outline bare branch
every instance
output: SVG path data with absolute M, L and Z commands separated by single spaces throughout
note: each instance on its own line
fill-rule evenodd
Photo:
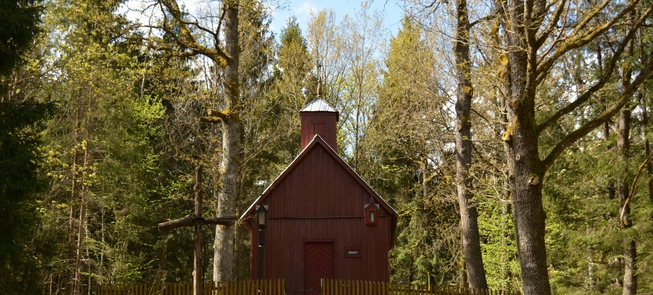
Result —
M 570 38 L 566 39 L 554 52 L 549 58 L 545 59 L 539 64 L 537 76 L 538 83 L 542 81 L 546 76 L 550 69 L 561 56 L 574 49 L 579 48 L 593 41 L 615 25 L 619 19 L 634 9 L 636 5 L 639 1 L 633 1 L 610 20 L 595 28 L 582 33 L 578 32 L 593 18 L 597 16 L 607 3 L 603 3 L 602 6 L 587 14 L 587 16 L 578 24 L 573 32 L 569 34 Z M 641 17 L 638 22 L 640 26 L 645 21 L 647 17 Z M 651 7 L 644 15 L 648 16 L 650 13 Z
M 644 81 L 650 77 L 653 72 L 653 57 L 649 57 L 645 65 L 632 83 L 628 85 L 613 105 L 598 116 L 587 122 L 577 129 L 566 136 L 556 145 L 542 162 L 545 172 L 567 147 L 571 146 L 575 142 L 602 124 L 616 114 L 630 99 L 635 92 Z
M 634 179 L 632 183 L 631 182 L 630 192 L 624 203 L 620 209 L 620 222 L 622 227 L 626 227 L 626 209 L 635 193 L 635 187 L 638 180 L 641 174 L 641 173 L 646 166 L 653 158 L 653 154 L 650 154 L 645 160 L 639 167 Z
M 538 134 L 550 126 L 563 116 L 571 112 L 587 101 L 598 91 L 603 88 L 610 79 L 616 67 L 617 62 L 621 59 L 621 56 L 630 40 L 636 35 L 637 30 L 631 30 L 621 43 L 618 49 L 614 53 L 603 76 L 599 81 L 582 94 L 573 102 L 560 109 L 546 120 L 537 126 L 537 130 Z
M 226 65 L 226 60 L 230 58 L 216 43 L 213 49 L 200 44 L 192 34 L 188 26 L 191 25 L 200 30 L 208 33 L 218 40 L 217 33 L 219 31 L 214 32 L 200 25 L 196 22 L 191 22 L 185 21 L 176 0 L 159 0 L 160 5 L 165 21 L 166 19 L 166 12 L 168 12 L 179 26 L 179 31 L 175 32 L 166 25 L 167 21 L 166 20 L 162 26 L 151 26 L 160 29 L 169 34 L 180 47 L 188 49 L 198 54 L 204 55 L 223 67 Z
M 236 216 L 224 217 L 215 217 L 207 218 L 197 217 L 194 215 L 188 215 L 181 218 L 176 219 L 160 223 L 157 226 L 159 232 L 164 233 L 177 228 L 195 226 L 209 224 L 219 224 L 227 226 L 233 225 L 236 219 Z
M 565 6 L 568 4 L 567 0 L 563 0 L 559 5 L 554 13 L 552 18 L 547 27 L 539 38 L 536 38 L 535 46 L 539 49 L 544 43 L 548 37 L 554 30 L 558 21 L 559 21 L 562 14 L 565 10 Z M 565 29 L 567 22 L 567 18 L 565 18 L 563 22 L 558 35 L 552 43 L 551 46 L 542 56 L 548 55 L 548 52 L 554 48 L 555 44 L 560 40 L 563 33 Z

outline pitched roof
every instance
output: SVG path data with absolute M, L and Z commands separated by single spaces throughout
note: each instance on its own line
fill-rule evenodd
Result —
M 248 208 L 241 216 L 239 220 L 243 220 L 254 212 L 255 207 L 261 203 L 267 196 L 290 172 L 309 152 L 313 148 L 319 145 L 323 147 L 366 191 L 368 191 L 374 200 L 392 215 L 392 229 L 393 237 L 396 224 L 398 213 L 381 197 L 333 150 L 317 133 L 312 140 L 291 163 L 265 190 Z
M 302 109 L 301 108 L 300 112 L 333 112 L 337 113 L 337 112 L 328 102 L 323 99 L 318 97 L 312 101 Z

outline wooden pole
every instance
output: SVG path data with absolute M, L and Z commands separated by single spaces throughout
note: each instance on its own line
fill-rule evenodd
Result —
M 194 260 L 193 283 L 193 295 L 203 295 L 203 254 L 201 225 L 218 224 L 228 226 L 232 226 L 235 222 L 236 216 L 220 217 L 216 217 L 202 218 L 202 166 L 196 167 L 196 183 L 194 187 L 195 205 L 195 211 L 193 215 L 188 215 L 180 218 L 159 223 L 157 227 L 160 232 L 164 233 L 177 228 L 194 226 Z
M 194 282 L 194 286 L 193 295 L 203 295 L 203 259 L 202 238 L 201 225 L 196 223 L 195 228 L 195 233 L 194 270 L 193 274 Z M 202 190 L 201 186 L 202 176 L 202 166 L 198 166 L 196 169 L 196 183 L 194 188 L 195 200 L 195 216 L 201 218 L 202 216 Z

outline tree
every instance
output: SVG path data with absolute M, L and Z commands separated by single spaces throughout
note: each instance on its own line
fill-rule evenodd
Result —
M 184 204 L 179 195 L 184 189 L 184 180 L 173 172 L 164 173 L 162 159 L 168 160 L 161 147 L 165 109 L 162 103 L 169 88 L 162 87 L 153 93 L 150 87 L 158 81 L 151 82 L 147 76 L 149 69 L 163 67 L 161 60 L 142 51 L 141 35 L 134 33 L 135 26 L 115 13 L 120 1 L 51 2 L 46 11 L 44 28 L 52 37 L 39 44 L 49 53 L 39 65 L 52 70 L 39 77 L 43 80 L 42 96 L 49 97 L 61 108 L 48 123 L 45 135 L 47 143 L 42 150 L 45 160 L 44 172 L 50 181 L 49 190 L 40 196 L 39 210 L 45 216 L 39 228 L 43 236 L 48 236 L 55 240 L 56 256 L 48 264 L 42 279 L 54 293 L 80 294 L 90 290 L 94 284 L 142 282 L 147 279 L 165 280 L 166 266 L 176 266 L 173 259 L 166 260 L 160 249 L 174 243 L 174 239 L 159 242 L 159 235 L 151 224 L 183 210 Z M 167 202 L 180 205 L 171 209 L 152 210 Z
M 598 93 L 615 74 L 615 69 L 622 61 L 625 47 L 634 37 L 637 31 L 647 20 L 651 13 L 651 6 L 643 2 L 630 2 L 626 5 L 618 6 L 608 1 L 573 7 L 581 11 L 572 10 L 565 2 L 548 3 L 544 1 L 508 1 L 505 6 L 497 1 L 495 7 L 503 29 L 501 45 L 506 54 L 499 59 L 505 67 L 508 124 L 502 138 L 505 142 L 509 169 L 520 262 L 525 294 L 551 294 L 547 266 L 547 259 L 545 243 L 545 215 L 542 199 L 542 190 L 544 175 L 558 157 L 575 142 L 615 115 L 626 104 L 645 79 L 649 77 L 653 68 L 653 59 L 649 59 L 642 64 L 632 81 L 610 101 L 607 110 L 583 122 L 572 131 L 568 132 L 547 150 L 541 150 L 539 136 L 562 118 L 588 105 L 595 100 Z M 598 77 L 554 113 L 546 116 L 536 109 L 542 83 L 552 78 L 551 73 L 561 59 L 577 50 L 585 48 L 595 41 L 608 36 L 611 30 L 626 22 L 628 13 L 636 9 L 640 11 L 639 16 L 623 33 L 611 36 L 612 53 L 605 68 Z M 606 22 L 597 25 L 593 21 L 603 14 L 610 15 Z
M 342 130 L 345 135 L 341 143 L 343 150 L 348 151 L 349 164 L 356 169 L 365 169 L 360 164 L 363 153 L 361 141 L 372 114 L 381 80 L 379 77 L 382 64 L 378 57 L 381 51 L 381 41 L 385 39 L 383 27 L 383 19 L 382 15 L 372 10 L 369 2 L 361 2 L 360 7 L 353 16 L 345 15 L 342 26 L 342 37 L 345 42 L 344 51 L 344 57 L 348 66 L 347 71 L 342 78 L 342 88 L 339 100 L 339 108 Z
M 426 38 L 424 29 L 413 19 L 406 17 L 396 37 L 392 38 L 385 62 L 387 69 L 383 74 L 383 80 L 373 114 L 363 136 L 362 144 L 367 154 L 360 166 L 367 168 L 358 170 L 382 196 L 388 200 L 400 215 L 397 230 L 398 235 L 391 257 L 391 281 L 419 284 L 438 285 L 456 282 L 460 259 L 459 252 L 459 229 L 455 206 L 453 175 L 454 171 L 447 168 L 453 165 L 453 150 L 446 146 L 453 141 L 445 106 L 448 97 L 441 90 L 438 69 L 432 43 Z
M 39 241 L 35 237 L 37 230 L 37 225 L 41 217 L 37 210 L 37 194 L 45 189 L 45 184 L 39 173 L 43 158 L 39 150 L 43 145 L 40 133 L 43 129 L 43 121 L 52 111 L 52 105 L 27 102 L 17 103 L 3 100 L 0 104 L 0 154 L 0 221 L 3 225 L 0 232 L 3 238 L 0 242 L 0 283 L 3 287 L 4 294 L 21 294 L 25 292 L 39 292 L 39 286 L 38 272 L 41 267 L 42 251 L 49 246 L 47 242 L 43 241 L 42 248 L 31 248 L 32 243 Z M 7 98 L 5 93 L 1 98 Z
M 0 27 L 0 225 L 0 237 L 0 283 L 5 294 L 39 293 L 40 287 L 38 275 L 49 252 L 49 241 L 43 241 L 36 238 L 41 217 L 37 210 L 38 194 L 46 188 L 44 180 L 39 173 L 44 160 L 40 152 L 44 142 L 41 135 L 43 128 L 43 122 L 55 110 L 51 104 L 42 103 L 34 93 L 37 92 L 39 82 L 31 75 L 37 75 L 38 71 L 31 68 L 27 61 L 31 55 L 30 48 L 40 32 L 41 1 L 0 1 L 0 17 L 4 20 Z M 34 242 L 41 243 L 42 247 L 30 247 Z
M 470 175 L 472 156 L 471 109 L 473 90 L 471 79 L 470 36 L 470 25 L 468 15 L 467 0 L 457 0 L 456 5 L 456 31 L 454 39 L 454 50 L 457 85 L 456 92 L 456 129 L 455 133 L 456 147 L 456 165 L 457 169 L 456 180 L 461 220 L 461 230 L 465 264 L 470 289 L 488 289 L 487 285 L 479 236 L 478 213 L 476 205 L 473 199 L 472 186 L 472 179 Z
M 336 16 L 333 10 L 321 10 L 316 14 L 312 14 L 309 20 L 307 36 L 308 49 L 312 60 L 313 80 L 309 82 L 306 95 L 309 97 L 316 97 L 317 81 L 321 82 L 321 97 L 333 105 L 336 109 L 341 111 L 347 109 L 343 104 L 343 98 L 345 90 L 345 77 L 349 69 L 349 64 L 346 60 L 346 42 L 341 26 L 337 23 Z M 346 121 L 341 119 L 337 125 L 339 142 L 343 142 L 342 126 Z M 337 147 L 342 150 L 342 146 Z
M 240 61 L 239 68 L 239 75 L 242 105 L 241 118 L 241 162 L 237 180 L 239 197 L 235 206 L 241 210 L 249 205 L 281 171 L 283 165 L 289 163 L 294 155 L 289 153 L 297 145 L 284 135 L 294 131 L 286 125 L 298 114 L 281 107 L 287 105 L 274 95 L 275 84 L 279 78 L 274 71 L 276 48 L 274 36 L 270 29 L 270 12 L 268 6 L 257 0 L 240 5 L 239 22 Z M 238 265 L 234 279 L 249 279 L 249 234 L 244 227 L 238 225 L 236 235 L 236 257 Z
M 261 62 L 255 67 L 258 77 L 252 77 L 251 86 L 257 90 L 255 95 L 250 96 L 248 103 L 248 121 L 245 127 L 246 145 L 243 150 L 248 164 L 246 168 L 249 172 L 242 173 L 248 178 L 242 185 L 252 186 L 248 190 L 256 192 L 247 193 L 247 204 L 243 203 L 243 207 L 249 205 L 255 196 L 258 196 L 267 185 L 276 178 L 279 174 L 300 152 L 300 130 L 299 112 L 306 104 L 310 98 L 303 92 L 309 92 L 306 85 L 309 81 L 311 65 L 305 41 L 298 24 L 294 18 L 290 18 L 281 33 L 281 44 L 277 47 L 272 45 L 272 39 L 263 43 L 269 51 L 262 54 L 267 60 Z M 277 55 L 275 59 L 270 56 L 274 51 Z M 252 46 L 261 47 L 252 42 Z
M 28 50 L 34 38 L 39 31 L 39 24 L 41 11 L 40 0 L 19 0 L 17 1 L 4 1 L 0 2 L 0 16 L 4 21 L 0 30 L 0 75 L 5 76 L 11 73 L 19 63 L 23 54 Z
M 236 208 L 238 168 L 240 164 L 241 150 L 240 140 L 241 132 L 241 117 L 242 106 L 239 75 L 239 0 L 224 1 L 220 7 L 220 17 L 210 14 L 205 16 L 206 22 L 200 22 L 182 11 L 176 0 L 159 0 L 155 5 L 163 14 L 163 19 L 160 25 L 150 24 L 153 28 L 159 29 L 172 36 L 173 42 L 169 43 L 162 40 L 153 40 L 152 46 L 159 50 L 167 50 L 178 56 L 203 56 L 212 63 L 212 68 L 221 71 L 221 77 L 215 72 L 211 78 L 220 81 L 222 88 L 220 92 L 222 100 L 215 102 L 222 110 L 210 110 L 207 117 L 202 118 L 207 122 L 221 124 L 222 145 L 221 156 L 210 166 L 211 170 L 217 173 L 214 177 L 216 206 L 215 210 L 218 217 L 236 216 Z M 214 246 L 214 261 L 213 278 L 215 282 L 233 279 L 235 260 L 235 227 L 217 225 Z M 220 36 L 224 36 L 224 45 L 220 44 Z M 224 23 L 224 32 L 220 29 Z M 175 51 L 176 46 L 182 51 Z

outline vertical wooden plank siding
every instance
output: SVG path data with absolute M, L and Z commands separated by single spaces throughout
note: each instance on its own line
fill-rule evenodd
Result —
M 338 114 L 330 112 L 300 112 L 301 130 L 300 129 L 301 137 L 301 148 L 303 149 L 308 145 L 315 135 L 319 134 L 334 150 L 337 150 L 337 131 L 336 129 Z
M 266 191 L 262 203 L 269 206 L 268 225 L 266 229 L 266 250 L 265 273 L 266 279 L 287 278 L 296 278 L 303 274 L 302 269 L 304 253 L 303 246 L 305 242 L 334 241 L 335 278 L 376 281 L 387 281 L 389 276 L 388 254 L 393 212 L 386 211 L 383 206 L 377 211 L 379 223 L 371 227 L 366 226 L 364 218 L 364 207 L 375 193 L 366 186 L 361 185 L 360 178 L 350 173 L 327 150 L 329 146 L 318 144 L 307 150 L 304 156 L 296 161 L 281 179 Z M 258 279 L 258 247 L 251 247 L 251 279 Z M 258 229 L 254 220 L 250 220 L 251 236 L 252 245 L 258 245 Z M 347 255 L 346 249 L 357 249 L 360 254 L 355 257 Z

